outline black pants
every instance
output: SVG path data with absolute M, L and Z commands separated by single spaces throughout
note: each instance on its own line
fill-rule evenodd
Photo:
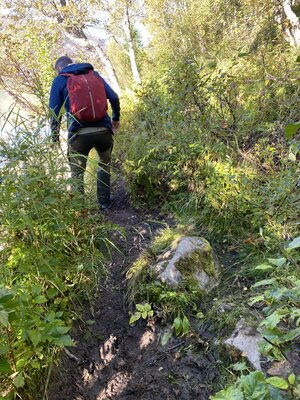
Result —
M 89 152 L 93 147 L 97 151 L 99 158 L 97 173 L 97 200 L 99 204 L 108 204 L 110 201 L 110 170 L 111 154 L 113 146 L 113 136 L 111 130 L 100 127 L 98 128 L 94 127 L 92 128 L 83 128 L 78 131 L 75 136 L 71 138 L 69 142 L 68 155 L 71 173 L 75 188 L 84 194 L 84 174 L 86 167 L 87 160 Z

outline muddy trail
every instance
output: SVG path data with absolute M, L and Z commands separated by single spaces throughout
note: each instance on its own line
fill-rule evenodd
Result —
M 122 186 L 114 190 L 117 200 L 111 210 L 105 216 L 106 220 L 118 225 L 126 232 L 124 236 L 117 230 L 113 232 L 111 239 L 119 249 L 112 252 L 107 279 L 101 288 L 101 293 L 93 307 L 93 312 L 88 308 L 82 318 L 86 321 L 93 320 L 93 326 L 78 322 L 71 334 L 77 345 L 64 352 L 60 364 L 54 369 L 50 382 L 48 400 L 161 400 L 190 400 L 194 399 L 207 400 L 212 393 L 214 382 L 218 376 L 217 360 L 219 355 L 213 351 L 207 351 L 203 343 L 181 338 L 173 338 L 164 347 L 160 344 L 164 329 L 155 321 L 138 321 L 135 326 L 129 326 L 129 310 L 126 301 L 126 272 L 153 238 L 158 230 L 165 226 L 166 218 L 161 215 L 146 215 L 132 208 L 127 200 Z

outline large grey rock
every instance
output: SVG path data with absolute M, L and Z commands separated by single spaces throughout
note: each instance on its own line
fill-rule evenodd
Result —
M 228 347 L 236 350 L 245 357 L 246 357 L 252 366 L 257 370 L 261 370 L 260 353 L 258 343 L 262 340 L 262 336 L 258 333 L 256 329 L 252 327 L 249 327 L 244 319 L 241 319 L 237 324 L 232 334 L 225 342 Z
M 199 237 L 181 237 L 172 243 L 171 249 L 163 254 L 158 261 L 154 268 L 158 275 L 158 279 L 165 283 L 172 285 L 179 285 L 182 281 L 185 278 L 197 285 L 201 291 L 208 293 L 220 283 L 221 267 L 209 243 L 206 239 Z

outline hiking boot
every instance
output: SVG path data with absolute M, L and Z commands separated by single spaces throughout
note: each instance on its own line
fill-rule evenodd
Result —
M 112 204 L 110 201 L 109 203 L 99 204 L 99 207 L 100 211 L 106 211 L 110 209 L 112 205 Z
M 114 202 L 113 196 L 114 195 L 110 194 L 109 201 L 107 202 L 102 203 L 98 203 L 99 205 L 99 207 L 100 211 L 104 211 L 109 210 L 112 206 Z

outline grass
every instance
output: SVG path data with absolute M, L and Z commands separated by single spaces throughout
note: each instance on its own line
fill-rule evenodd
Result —
M 90 214 L 87 202 L 78 194 L 73 194 L 68 190 L 69 180 L 66 167 L 66 160 L 50 145 L 37 128 L 31 129 L 28 121 L 23 120 L 19 124 L 20 129 L 16 129 L 14 141 L 0 141 L 0 155 L 5 162 L 1 165 L 1 175 L 3 179 L 1 183 L 0 200 L 1 204 L 0 218 L 2 242 L 1 263 L 4 267 L 0 272 L 1 283 L 0 290 L 0 349 L 1 395 L 8 400 L 17 397 L 25 399 L 44 395 L 36 392 L 40 389 L 46 392 L 47 379 L 49 369 L 62 348 L 74 344 L 69 332 L 75 319 L 81 318 L 83 300 L 93 302 L 99 283 L 104 280 L 106 259 L 99 248 L 100 241 L 110 247 L 109 233 L 110 227 L 105 225 L 101 215 Z

